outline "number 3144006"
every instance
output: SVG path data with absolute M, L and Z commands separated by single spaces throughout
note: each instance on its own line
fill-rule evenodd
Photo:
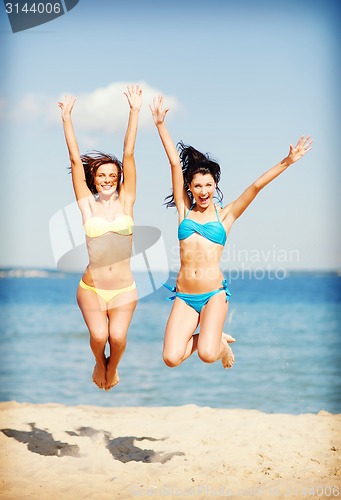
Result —
M 34 2 L 32 3 L 28 2 L 23 5 L 19 5 L 19 3 L 6 3 L 6 12 L 9 14 L 17 14 L 21 13 L 26 14 L 32 13 L 35 14 L 45 14 L 45 13 L 49 14 L 53 13 L 57 14 L 61 12 L 61 7 L 60 3 L 38 3 Z

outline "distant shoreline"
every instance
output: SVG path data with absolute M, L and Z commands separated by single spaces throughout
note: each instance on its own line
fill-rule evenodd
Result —
M 2 267 L 0 270 L 0 278 L 59 278 L 67 276 L 78 275 L 82 274 L 85 271 L 81 270 L 67 271 L 50 268 L 28 267 Z M 288 276 L 292 274 L 293 275 L 316 274 L 341 276 L 341 270 L 333 269 L 284 269 Z M 134 271 L 134 273 L 139 275 L 148 274 L 147 271 Z M 251 269 L 250 270 L 250 274 L 258 272 L 261 268 Z M 169 276 L 176 276 L 177 273 L 169 271 Z M 164 270 L 159 270 L 154 273 L 162 273 L 167 272 Z M 229 271 L 227 270 L 223 270 L 224 274 L 228 275 Z M 235 269 L 233 271 L 239 271 Z

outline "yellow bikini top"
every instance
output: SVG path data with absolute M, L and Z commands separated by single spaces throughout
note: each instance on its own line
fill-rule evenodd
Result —
M 109 232 L 117 233 L 123 235 L 131 235 L 133 231 L 134 222 L 131 216 L 123 214 L 119 216 L 113 221 L 108 221 L 107 219 L 97 216 L 90 217 L 84 224 L 84 228 L 85 234 L 89 237 L 93 238 L 101 236 Z

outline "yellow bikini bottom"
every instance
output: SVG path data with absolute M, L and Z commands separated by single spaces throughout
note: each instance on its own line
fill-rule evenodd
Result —
M 130 285 L 126 287 L 119 289 L 115 290 L 105 289 L 101 289 L 91 286 L 87 285 L 82 279 L 78 285 L 84 289 L 89 290 L 94 292 L 99 296 L 107 303 L 119 296 L 121 294 L 130 291 L 134 290 L 136 287 L 135 281 Z

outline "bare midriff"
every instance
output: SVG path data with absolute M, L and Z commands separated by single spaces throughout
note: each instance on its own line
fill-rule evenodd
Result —
M 82 280 L 90 286 L 102 289 L 110 289 L 114 290 L 126 287 L 133 283 L 134 279 L 131 270 L 130 261 L 132 246 L 132 235 L 123 235 L 110 232 L 101 236 L 93 238 L 86 237 L 89 257 L 89 263 L 83 275 Z
M 223 246 L 210 241 L 197 234 L 194 234 L 184 240 L 180 241 L 180 259 L 181 265 L 177 279 L 177 283 L 176 288 L 178 292 L 185 293 L 205 293 L 219 288 L 224 277 L 220 269 L 219 264 L 223 250 Z

